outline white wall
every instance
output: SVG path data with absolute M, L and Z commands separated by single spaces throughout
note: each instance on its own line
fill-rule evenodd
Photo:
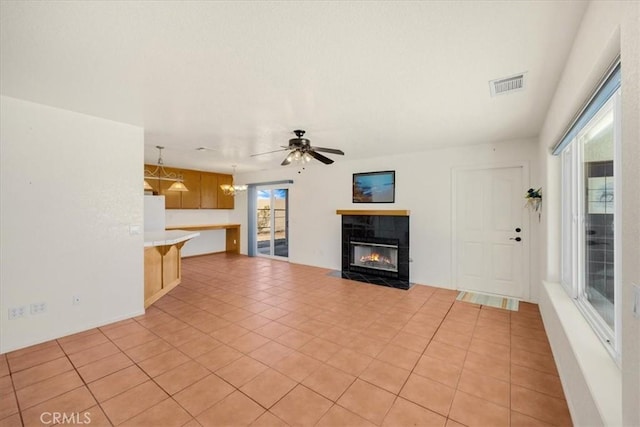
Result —
M 1 353 L 137 315 L 143 313 L 143 234 L 129 235 L 129 225 L 143 225 L 142 171 L 144 138 L 142 128 L 2 96 L 0 111 L 0 219 L 2 232 L 0 236 L 0 320 L 0 349 Z M 43 302 L 48 306 L 45 313 L 8 321 L 8 308 L 32 305 Z M 72 296 L 80 296 L 80 305 L 72 305 Z
M 187 225 L 220 224 L 228 224 L 230 221 L 230 214 L 231 210 L 197 209 L 167 209 L 165 212 L 166 226 Z M 181 251 L 182 257 L 185 257 L 220 252 L 224 252 L 226 247 L 226 230 L 205 230 L 200 232 L 199 236 L 188 241 L 183 247 Z
M 540 185 L 537 179 L 537 140 L 478 145 L 432 150 L 425 152 L 354 161 L 349 161 L 348 155 L 327 166 L 316 162 L 308 164 L 305 170 L 298 174 L 299 168 L 291 166 L 263 172 L 239 174 L 236 181 L 249 184 L 287 179 L 293 179 L 294 183 L 290 190 L 290 262 L 339 270 L 341 266 L 341 217 L 335 214 L 337 209 L 410 209 L 410 255 L 413 260 L 410 268 L 411 282 L 452 288 L 451 262 L 452 196 L 451 181 L 453 167 L 473 165 L 483 166 L 510 163 L 528 162 L 531 177 L 523 183 L 523 198 L 527 188 Z M 396 170 L 396 202 L 392 204 L 352 204 L 352 173 L 377 170 Z M 236 208 L 230 220 L 242 223 L 242 252 L 246 253 L 247 231 L 246 195 L 236 196 Z M 532 242 L 531 272 L 536 277 L 532 282 L 537 284 L 537 240 Z M 530 236 L 536 238 L 538 225 L 537 216 L 532 215 L 530 223 Z M 532 300 L 537 299 L 537 289 L 532 289 Z
M 626 426 L 640 426 L 640 327 L 638 319 L 634 319 L 631 313 L 631 282 L 640 283 L 640 168 L 640 94 L 638 86 L 640 79 L 640 3 L 635 1 L 625 2 L 604 2 L 594 1 L 589 4 L 540 135 L 541 168 L 547 188 L 541 250 L 541 267 L 543 278 L 559 287 L 560 267 L 560 169 L 559 159 L 550 157 L 548 149 L 562 136 L 564 130 L 616 55 L 620 53 L 622 58 L 622 124 L 623 132 L 622 197 L 623 211 L 621 225 L 623 229 L 622 318 L 622 352 L 621 389 L 610 391 L 603 401 L 594 401 L 593 390 L 611 382 L 611 378 L 597 378 L 603 374 L 602 364 L 589 364 L 585 352 L 572 346 L 570 341 L 561 334 L 550 334 L 550 339 L 576 425 L 604 425 L 609 420 L 616 419 Z M 556 311 L 558 292 L 549 291 L 540 301 L 547 331 L 556 331 L 564 328 Z M 583 377 L 576 378 L 575 367 L 580 367 Z M 618 415 L 606 409 L 617 407 Z M 593 417 L 594 410 L 601 415 L 599 419 Z M 615 400 L 622 392 L 621 402 Z

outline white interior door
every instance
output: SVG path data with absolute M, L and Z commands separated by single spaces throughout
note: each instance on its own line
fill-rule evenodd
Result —
M 454 216 L 454 254 L 453 275 L 458 289 L 521 298 L 528 298 L 529 286 L 528 274 L 529 234 L 527 228 L 529 220 L 524 207 L 523 166 L 513 167 L 468 170 L 462 169 L 454 171 Z

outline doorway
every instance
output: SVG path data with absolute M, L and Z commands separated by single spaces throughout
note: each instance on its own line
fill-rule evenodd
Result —
M 262 188 L 258 187 L 256 193 L 256 242 L 257 246 L 256 254 L 259 256 L 272 257 L 280 259 L 288 259 L 289 253 L 289 205 L 288 201 L 289 191 L 287 188 Z
M 453 256 L 452 273 L 454 284 L 457 289 L 524 299 L 529 298 L 529 219 L 524 204 L 524 195 L 526 191 L 523 186 L 524 178 L 528 172 L 525 165 L 520 166 L 473 169 L 455 169 L 453 176 Z

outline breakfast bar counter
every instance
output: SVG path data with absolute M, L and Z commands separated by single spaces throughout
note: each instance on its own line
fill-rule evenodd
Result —
M 190 239 L 199 236 L 198 232 L 179 230 L 171 230 L 169 231 L 163 231 L 145 232 L 144 237 L 144 307 L 148 307 L 178 285 L 181 281 L 181 257 L 180 252 L 183 245 Z
M 144 232 L 144 247 L 162 246 L 183 243 L 192 238 L 200 236 L 200 233 L 191 231 L 181 230 L 169 230 L 165 231 Z
M 240 253 L 240 224 L 191 224 L 189 225 L 173 225 L 165 227 L 168 230 L 177 230 L 175 229 L 194 231 L 223 230 L 225 230 L 226 236 L 226 242 L 225 251 L 229 253 Z

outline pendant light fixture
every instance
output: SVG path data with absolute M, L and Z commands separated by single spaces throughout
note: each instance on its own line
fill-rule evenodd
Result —
M 174 182 L 169 186 L 168 191 L 189 191 L 187 187 L 184 184 L 182 175 L 171 172 L 167 172 L 164 168 L 162 154 L 163 146 L 156 146 L 159 152 L 159 156 L 156 168 L 152 171 L 145 169 L 144 174 L 144 189 L 149 191 L 153 189 L 147 180 L 172 181 Z
M 234 196 L 237 194 L 235 193 L 246 191 L 248 187 L 247 185 L 239 185 L 222 184 L 220 187 L 224 195 L 230 196 Z M 235 172 L 237 165 L 232 165 L 233 171 L 233 175 L 235 175 Z

